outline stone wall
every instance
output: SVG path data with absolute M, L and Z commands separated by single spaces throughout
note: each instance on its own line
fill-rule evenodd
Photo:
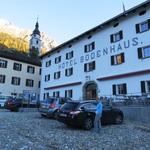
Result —
M 118 106 L 118 108 L 119 108 L 123 111 L 124 115 L 124 118 L 125 120 L 138 121 L 145 123 L 150 123 L 150 106 Z

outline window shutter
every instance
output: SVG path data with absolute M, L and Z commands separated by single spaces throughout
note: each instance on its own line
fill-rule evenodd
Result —
M 87 64 L 84 64 L 84 72 L 88 71 L 87 70 Z
M 74 91 L 70 90 L 70 98 L 72 98 L 73 92 Z
M 45 98 L 45 92 L 43 98 L 44 100 Z
M 73 68 L 71 68 L 71 76 L 73 73 Z
M 92 42 L 92 50 L 96 49 L 95 48 L 95 42 Z
M 61 56 L 59 56 L 59 62 L 61 62 Z
M 6 76 L 4 74 L 3 79 L 3 83 L 5 83 L 5 80 Z
M 136 33 L 139 33 L 140 31 L 140 29 L 139 24 L 137 24 L 135 25 L 136 29 Z
M 65 90 L 65 97 L 67 97 L 67 90 Z
M 68 59 L 68 53 L 66 53 L 66 59 Z
M 112 85 L 113 91 L 112 90 L 114 96 L 115 94 L 116 96 L 116 85 Z
M 120 36 L 120 40 L 123 39 L 123 31 L 121 31 L 123 30 L 119 31 Z
M 18 80 L 18 85 L 20 85 L 20 78 L 18 78 L 19 82 Z
M 27 68 L 27 72 L 29 72 L 29 65 Z
M 141 81 L 141 93 L 146 93 L 145 82 L 146 81 Z
M 84 48 L 84 52 L 87 52 L 87 45 L 85 45 Z
M 53 97 L 55 97 L 55 92 L 53 92 Z
M 150 30 L 150 19 L 148 19 L 148 27 Z
M 114 42 L 113 39 L 113 35 L 114 34 L 110 35 L 110 42 L 113 43 Z
M 111 56 L 111 65 L 114 65 L 114 56 Z
M 123 94 L 127 94 L 127 89 L 126 84 L 123 84 Z
M 67 76 L 67 68 L 65 71 L 65 76 Z
M 60 92 L 58 90 L 57 95 L 58 98 L 60 96 Z
M 137 52 L 138 50 L 138 58 L 141 59 L 142 57 L 142 48 L 138 48 Z
M 93 66 L 93 70 L 95 70 L 95 61 L 93 61 L 92 66 Z
M 123 64 L 125 61 L 124 57 L 124 53 L 121 53 L 121 58 Z
M 73 58 L 73 50 L 71 53 L 71 54 Z

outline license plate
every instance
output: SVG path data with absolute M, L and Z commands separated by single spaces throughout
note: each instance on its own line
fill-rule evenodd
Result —
M 67 117 L 67 114 L 60 114 L 60 116 L 65 117 Z

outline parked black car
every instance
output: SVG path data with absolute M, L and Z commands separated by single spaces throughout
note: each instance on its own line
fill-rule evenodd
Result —
M 9 110 L 12 111 L 18 111 L 21 106 L 22 108 L 23 103 L 21 102 L 23 101 L 22 98 L 17 98 L 9 97 L 6 101 L 4 105 L 4 108 Z
M 94 126 L 94 122 L 96 106 L 97 102 L 95 101 L 80 101 L 82 102 L 76 101 L 71 101 L 73 102 L 68 102 L 62 106 L 60 110 L 58 111 L 57 116 L 57 120 L 64 123 L 64 124 L 74 126 L 82 127 L 87 130 L 89 130 Z M 109 124 L 121 124 L 123 121 L 124 116 L 122 111 L 120 109 L 114 108 L 110 106 L 103 106 L 103 110 L 101 120 L 102 125 Z
M 42 100 L 40 105 L 39 112 L 42 114 L 40 115 L 46 117 L 50 118 L 51 117 L 56 118 L 56 115 L 59 108 L 65 103 L 69 101 L 73 101 L 69 98 L 63 97 L 50 97 L 45 100 L 43 102 Z

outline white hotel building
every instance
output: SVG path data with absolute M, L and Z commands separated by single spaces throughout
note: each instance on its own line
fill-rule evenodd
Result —
M 122 13 L 117 16 L 74 38 L 56 47 L 50 51 L 45 54 L 41 56 L 42 60 L 42 70 L 41 85 L 40 100 L 44 99 L 48 96 L 63 96 L 71 97 L 74 99 L 91 99 L 96 97 L 96 95 L 103 96 L 124 95 L 129 94 L 136 95 L 140 95 L 150 93 L 150 0 L 143 3 Z

